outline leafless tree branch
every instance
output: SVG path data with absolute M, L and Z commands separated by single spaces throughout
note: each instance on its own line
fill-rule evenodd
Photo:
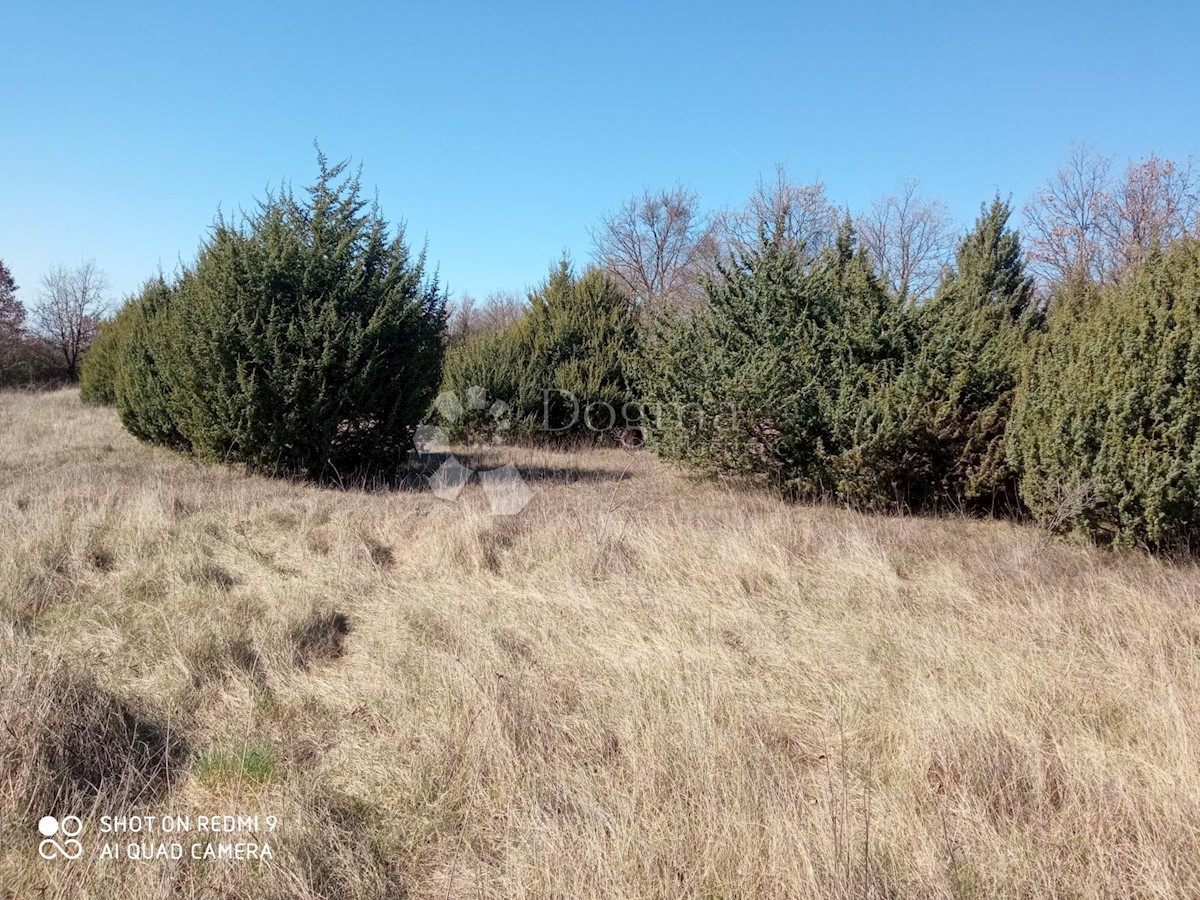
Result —
M 758 242 L 760 226 L 765 225 L 771 234 L 790 247 L 802 249 L 807 256 L 814 257 L 834 241 L 842 214 L 828 201 L 823 183 L 797 184 L 790 179 L 783 164 L 776 167 L 772 180 L 759 179 L 755 191 L 742 209 L 724 213 L 717 218 L 718 229 L 727 250 L 741 251 Z
M 927 298 L 936 287 L 954 249 L 955 237 L 947 207 L 939 200 L 923 197 L 919 192 L 919 182 L 913 177 L 902 182 L 899 191 L 874 201 L 869 210 L 858 217 L 856 226 L 860 240 L 881 278 L 897 296 L 915 301 Z
M 656 308 L 689 308 L 698 302 L 700 293 L 699 277 L 716 253 L 711 222 L 700 212 L 697 194 L 680 185 L 666 190 L 648 190 L 628 200 L 616 211 L 604 216 L 597 227 L 590 231 L 596 262 L 628 292 L 638 306 Z
M 480 304 L 471 294 L 451 303 L 447 332 L 450 343 L 458 343 L 475 335 L 498 331 L 519 320 L 528 308 L 528 301 L 516 292 L 497 291 L 490 293 Z
M 69 379 L 78 380 L 80 360 L 94 338 L 108 306 L 107 294 L 109 287 L 105 273 L 98 268 L 92 259 L 72 269 L 64 266 L 55 266 L 43 276 L 38 301 L 33 311 L 32 319 L 36 332 L 62 356 Z

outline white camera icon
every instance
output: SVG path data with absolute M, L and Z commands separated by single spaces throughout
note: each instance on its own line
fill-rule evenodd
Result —
M 83 822 L 78 816 L 68 815 L 59 820 L 53 816 L 47 815 L 39 820 L 38 829 L 45 839 L 40 842 L 38 852 L 42 859 L 51 860 L 60 857 L 70 860 L 78 859 L 83 853 L 82 843 L 76 839 L 83 831 Z M 59 835 L 63 840 L 56 840 Z

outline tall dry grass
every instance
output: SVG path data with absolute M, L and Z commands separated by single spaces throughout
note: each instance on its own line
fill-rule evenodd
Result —
M 342 491 L 271 481 L 137 445 L 108 411 L 82 408 L 73 393 L 0 396 L 0 889 L 2 897 L 444 898 L 449 897 L 1200 897 L 1200 573 L 1194 568 L 1043 541 L 1035 531 L 1003 523 L 866 517 L 693 482 L 640 454 L 512 452 L 538 493 L 520 516 L 492 518 L 477 484 L 452 504 L 420 491 Z M 82 815 L 90 850 L 99 815 L 139 812 L 274 814 L 282 818 L 271 863 L 39 861 L 35 822 L 48 811 Z

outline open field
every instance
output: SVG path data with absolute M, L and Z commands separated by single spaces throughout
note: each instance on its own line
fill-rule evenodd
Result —
M 347 492 L 262 479 L 136 444 L 110 411 L 86 408 L 69 392 L 0 396 L 0 897 L 424 898 L 429 897 L 1200 897 L 1200 570 L 1072 546 L 1007 523 L 866 517 L 693 482 L 643 454 L 510 451 L 538 493 L 520 516 L 492 518 L 476 483 L 454 504 L 423 491 Z M 100 816 L 139 813 L 277 815 L 269 862 L 99 860 Z M 37 818 L 49 812 L 83 817 L 85 856 L 76 862 L 39 860 Z M 173 835 L 117 835 L 118 843 L 172 841 Z

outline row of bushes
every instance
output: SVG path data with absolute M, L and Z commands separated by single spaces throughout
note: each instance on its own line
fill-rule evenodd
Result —
M 1200 240 L 1186 238 L 1149 257 L 1118 286 L 1069 286 L 1047 302 L 1036 298 L 1008 205 L 998 199 L 982 210 L 930 300 L 916 305 L 884 288 L 847 220 L 833 243 L 813 253 L 767 223 L 705 279 L 701 308 L 648 322 L 604 271 L 556 265 L 516 322 L 445 348 L 445 307 L 437 284 L 375 209 L 364 204 L 358 180 L 320 159 L 320 177 L 302 201 L 285 190 L 235 226 L 219 220 L 196 261 L 172 281 L 156 278 L 105 327 L 85 362 L 84 399 L 115 404 L 127 429 L 142 439 L 268 470 L 321 477 L 397 467 L 411 447 L 415 425 L 437 415 L 459 441 L 495 434 L 559 437 L 633 425 L 659 454 L 703 473 L 760 479 L 795 497 L 830 498 L 856 508 L 1031 513 L 1103 540 L 1171 549 L 1193 545 L 1200 518 L 1200 316 Z
M 644 385 L 652 407 L 658 410 L 656 444 L 662 454 L 707 471 L 765 478 L 795 495 L 833 497 L 859 507 L 1014 506 L 1016 479 L 1005 463 L 1004 427 L 1025 339 L 1041 323 L 1029 281 L 1023 274 L 1018 240 L 1007 227 L 1009 209 L 998 201 L 985 211 L 958 251 L 957 264 L 931 301 L 915 307 L 884 289 L 847 222 L 835 243 L 814 258 L 764 228 L 759 243 L 731 260 L 708 287 L 708 303 L 698 315 L 669 324 L 652 346 Z
M 669 323 L 649 346 L 641 386 L 655 417 L 654 445 L 660 454 L 708 473 L 746 475 L 769 481 L 796 496 L 832 498 L 857 508 L 922 510 L 951 508 L 1009 514 L 1031 512 L 1040 519 L 1105 542 L 1176 551 L 1200 546 L 1200 240 L 1188 237 L 1149 257 L 1120 284 L 1101 289 L 1079 283 L 1042 303 L 1037 302 L 1007 205 L 997 200 L 983 211 L 930 302 L 908 306 L 882 289 L 847 224 L 835 245 L 811 261 L 764 228 L 758 245 L 730 260 L 707 287 L 707 304 L 696 316 Z

